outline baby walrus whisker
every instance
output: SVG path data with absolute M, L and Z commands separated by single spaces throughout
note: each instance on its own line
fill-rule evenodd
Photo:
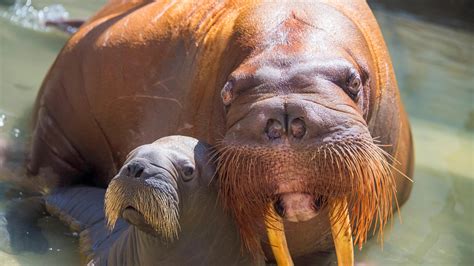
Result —
M 209 163 L 210 146 L 194 138 L 182 136 L 168 136 L 149 144 L 140 146 L 130 153 L 120 170 L 111 182 L 107 190 L 95 187 L 76 186 L 57 188 L 47 195 L 37 198 L 33 207 L 58 217 L 75 231 L 79 233 L 80 248 L 84 264 L 93 265 L 264 265 L 263 257 L 255 257 L 243 250 L 238 231 L 232 218 L 226 214 L 218 199 L 216 182 L 213 178 L 215 174 L 215 166 Z

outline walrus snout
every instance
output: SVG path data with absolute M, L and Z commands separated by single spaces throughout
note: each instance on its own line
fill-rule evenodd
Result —
M 136 158 L 131 158 L 127 161 L 119 172 L 118 176 L 125 178 L 135 178 L 147 180 L 148 179 L 167 179 L 174 180 L 176 179 L 169 169 L 168 171 L 166 165 L 161 166 L 157 163 L 155 163 L 149 159 L 140 157 L 134 157 Z M 147 182 L 146 185 L 151 185 L 152 187 L 155 182 Z
M 105 206 L 109 227 L 113 227 L 118 218 L 122 218 L 130 224 L 151 235 L 161 236 L 168 240 L 172 240 L 176 238 L 179 227 L 178 221 L 179 213 L 179 200 L 176 172 L 173 165 L 168 158 L 168 154 L 152 146 L 144 145 L 133 151 L 117 175 L 112 180 L 106 192 Z
M 354 139 L 371 138 L 367 125 L 357 107 L 354 103 L 342 97 L 344 100 L 332 99 L 329 95 L 327 99 L 308 93 L 285 95 L 274 94 L 251 102 L 250 96 L 241 98 L 245 103 L 240 104 L 240 99 L 236 99 L 234 105 L 230 107 L 227 117 L 228 121 L 228 129 L 224 138 L 225 143 L 244 145 L 270 145 L 274 147 L 278 145 L 297 146 L 315 146 L 344 139 L 348 141 Z M 251 96 L 255 98 L 264 96 Z
M 136 161 L 134 162 L 129 164 L 126 169 L 127 169 L 128 175 L 131 176 L 138 177 L 142 177 L 143 172 L 145 168 L 145 167 L 142 162 L 136 162 Z

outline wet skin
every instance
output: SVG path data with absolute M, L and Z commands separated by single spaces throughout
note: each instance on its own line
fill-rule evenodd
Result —
M 344 155 L 358 162 L 362 153 L 360 143 L 383 144 L 383 151 L 395 160 L 382 159 L 395 168 L 392 180 L 399 205 L 405 202 L 411 190 L 411 183 L 403 175 L 411 175 L 413 162 L 410 128 L 399 94 L 388 53 L 374 17 L 364 1 L 334 0 L 305 4 L 289 3 L 285 4 L 224 2 L 218 5 L 205 1 L 197 5 L 185 1 L 177 3 L 140 1 L 125 3 L 111 1 L 72 36 L 47 75 L 39 94 L 35 110 L 35 129 L 28 168 L 31 175 L 38 175 L 43 168 L 52 168 L 61 178 L 62 186 L 85 181 L 105 188 L 124 162 L 129 151 L 138 146 L 164 136 L 176 134 L 188 135 L 205 142 L 222 152 L 227 148 L 236 148 L 259 160 L 274 158 L 272 167 L 266 165 L 264 176 L 272 176 L 264 188 L 269 191 L 262 203 L 276 202 L 284 221 L 289 250 L 295 258 L 331 250 L 333 244 L 326 210 L 318 208 L 318 199 L 335 195 L 351 197 L 357 193 L 330 186 L 329 192 L 322 193 L 323 186 L 314 185 L 324 173 L 301 163 L 309 159 L 303 153 L 316 151 L 327 144 L 340 145 L 344 142 L 345 151 L 358 149 L 359 156 Z M 258 183 L 262 176 L 253 176 L 241 192 L 231 187 L 227 200 L 249 204 L 244 198 L 238 198 L 234 192 L 252 194 L 252 182 Z M 272 259 L 263 232 L 258 232 L 258 236 L 267 258 Z M 326 178 L 333 184 L 351 185 L 347 180 L 336 183 L 335 173 Z M 255 210 L 258 214 L 253 220 L 263 228 L 262 210 Z M 240 214 L 232 206 L 228 206 L 237 222 Z M 365 175 L 354 179 L 372 181 L 376 178 Z M 238 183 L 219 176 L 220 180 Z M 221 156 L 219 166 L 226 165 Z M 283 156 L 287 150 L 292 156 Z M 319 165 L 329 164 L 329 159 Z M 311 192 L 301 187 L 311 187 Z
M 80 235 L 79 242 L 84 264 L 107 265 L 264 265 L 263 257 L 255 258 L 242 251 L 239 235 L 235 224 L 230 216 L 226 214 L 217 199 L 217 187 L 213 179 L 215 172 L 214 165 L 209 163 L 210 157 L 209 146 L 193 138 L 181 136 L 169 136 L 150 144 L 139 146 L 130 153 L 127 160 L 106 191 L 99 188 L 79 186 L 57 189 L 43 198 L 37 206 L 60 219 Z

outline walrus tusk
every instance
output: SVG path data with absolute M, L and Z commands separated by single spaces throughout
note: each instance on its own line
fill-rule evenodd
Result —
M 348 204 L 346 199 L 341 199 L 343 200 L 332 201 L 329 206 L 329 216 L 331 225 L 331 229 L 337 257 L 338 266 L 343 266 L 354 265 L 354 257 L 352 235 L 349 215 L 348 210 Z
M 287 244 L 282 219 L 276 214 L 272 203 L 269 207 L 269 212 L 265 218 L 265 221 L 268 238 L 276 261 L 278 266 L 294 266 Z

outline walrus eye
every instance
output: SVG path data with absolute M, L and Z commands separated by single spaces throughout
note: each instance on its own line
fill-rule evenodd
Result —
M 349 79 L 349 80 L 347 83 L 347 91 L 351 98 L 356 99 L 358 95 L 361 88 L 361 84 L 362 84 L 361 80 L 359 76 L 355 74 L 353 74 Z
M 192 180 L 194 176 L 194 171 L 195 171 L 194 167 L 190 165 L 187 165 L 182 167 L 183 179 L 186 182 Z
M 226 83 L 221 91 L 221 97 L 224 104 L 226 106 L 230 105 L 233 99 L 233 90 L 234 84 L 233 80 L 231 80 L 227 82 Z

